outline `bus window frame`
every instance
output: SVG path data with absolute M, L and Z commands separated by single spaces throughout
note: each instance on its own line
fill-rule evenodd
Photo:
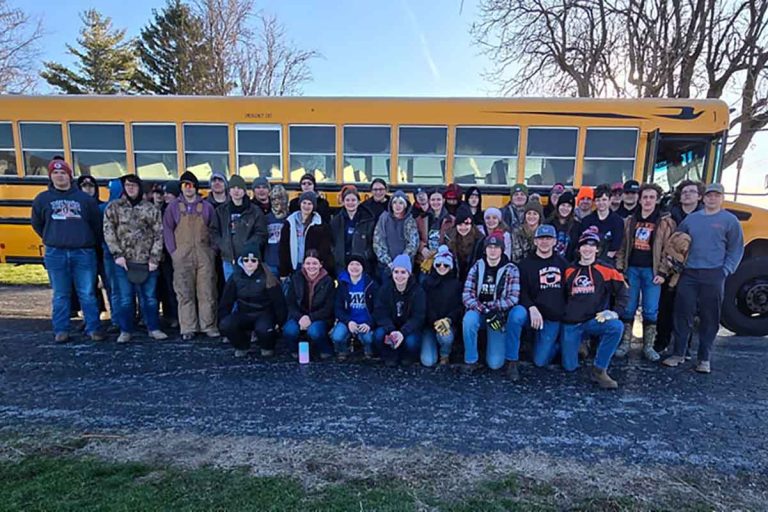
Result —
M 69 143 L 69 152 L 71 159 L 72 170 L 74 176 L 82 176 L 78 172 L 78 167 L 75 156 L 76 153 L 123 153 L 125 157 L 124 166 L 125 172 L 120 176 L 123 176 L 129 173 L 128 151 L 128 141 L 126 137 L 126 127 L 129 123 L 127 121 L 123 122 L 115 121 L 96 122 L 92 121 L 68 121 L 66 124 Z M 80 125 L 105 126 L 120 126 L 122 130 L 124 146 L 123 150 L 91 149 L 76 149 L 73 145 L 73 140 L 71 127 Z M 114 180 L 114 177 L 109 178 Z
M 8 124 L 10 129 L 12 146 L 8 147 L 0 146 L 0 152 L 7 152 L 12 154 L 12 158 L 15 170 L 15 174 L 0 174 L 0 176 L 19 176 L 19 169 L 17 160 L 16 143 L 16 138 L 13 121 L 8 121 L 0 120 L 0 125 Z
M 72 153 L 66 149 L 69 139 L 68 140 L 69 130 L 64 131 L 65 123 L 61 121 L 18 121 L 17 123 L 19 134 L 19 144 L 21 156 L 22 170 L 21 176 L 25 179 L 30 179 L 49 180 L 48 174 L 40 175 L 27 174 L 27 161 L 25 153 L 29 151 L 36 152 L 48 152 L 57 153 L 68 161 L 72 159 L 66 157 Z M 22 125 L 58 125 L 61 138 L 61 146 L 60 150 L 39 148 L 25 148 L 23 138 Z
M 300 183 L 301 177 L 296 181 L 291 181 L 291 175 L 293 171 L 291 167 L 291 161 L 292 155 L 303 156 L 321 156 L 325 157 L 334 156 L 333 175 L 333 179 L 329 179 L 318 182 L 318 185 L 323 184 L 338 184 L 339 178 L 338 174 L 339 160 L 338 147 L 340 138 L 339 129 L 339 125 L 332 123 L 289 123 L 287 126 L 287 138 L 288 142 L 287 146 L 288 162 L 288 166 L 284 173 L 285 178 L 287 172 L 287 178 L 284 183 Z M 315 127 L 334 128 L 334 149 L 332 153 L 320 153 L 296 152 L 292 151 L 291 130 L 292 127 Z M 309 172 L 305 167 L 305 172 Z
M 280 171 L 280 178 L 267 177 L 268 180 L 277 182 L 285 180 L 285 172 L 283 156 L 284 141 L 283 132 L 283 125 L 276 123 L 234 123 L 235 155 L 235 165 L 234 173 L 229 173 L 240 175 L 240 156 L 274 156 L 275 154 L 278 156 Z M 241 153 L 239 147 L 239 131 L 241 127 L 248 131 L 273 131 L 276 129 L 278 133 L 279 144 L 277 153 L 253 153 L 249 152 Z
M 589 130 L 605 131 L 609 130 L 614 131 L 623 131 L 634 130 L 636 133 L 632 162 L 632 170 L 628 179 L 635 179 L 638 160 L 638 152 L 640 144 L 641 130 L 639 127 L 620 126 L 613 127 L 599 126 L 586 126 L 584 132 L 584 154 L 580 168 L 580 183 L 584 186 L 584 170 L 586 161 L 618 161 L 627 162 L 631 159 L 624 157 L 587 157 L 587 149 Z M 603 183 L 595 183 L 587 186 L 596 186 Z M 622 179 L 622 182 L 627 181 Z
M 449 162 L 448 156 L 449 152 L 450 131 L 451 125 L 447 124 L 442 124 L 438 125 L 432 124 L 399 124 L 397 127 L 397 139 L 396 170 L 395 168 L 396 183 L 400 185 L 429 186 L 435 186 L 434 184 L 414 182 L 400 182 L 400 161 L 402 157 L 408 158 L 427 157 L 442 157 L 445 162 L 445 167 L 444 171 L 443 184 L 447 183 L 448 181 L 452 180 L 452 162 Z M 411 154 L 401 153 L 401 130 L 404 128 L 445 128 L 445 153 L 441 155 L 439 154 Z
M 227 159 L 227 166 L 229 167 L 231 162 L 230 139 L 231 135 L 230 128 L 230 124 L 226 123 L 196 122 L 181 122 L 182 141 L 183 171 L 179 169 L 179 176 L 190 168 L 187 164 L 187 154 L 216 155 L 226 155 Z M 226 137 L 227 151 L 207 151 L 187 150 L 186 131 L 186 126 L 212 126 L 225 127 L 227 130 Z M 199 181 L 206 183 L 210 181 L 210 179 L 205 180 L 201 179 Z M 226 169 L 226 174 L 231 174 L 230 169 Z
M 582 176 L 582 167 L 580 166 L 579 157 L 580 150 L 586 142 L 586 132 L 584 129 L 584 143 L 581 142 L 583 127 L 577 126 L 530 125 L 525 127 L 525 138 L 526 148 L 522 166 L 522 176 L 518 178 L 524 183 L 527 183 L 526 168 L 529 158 L 540 159 L 565 160 L 570 160 L 574 161 L 573 174 L 569 185 L 566 180 L 562 181 L 569 186 L 576 186 L 581 184 Z M 576 135 L 576 141 L 573 157 L 547 156 L 532 156 L 528 154 L 530 140 L 530 131 L 539 129 L 558 130 L 566 130 L 575 131 Z M 542 183 L 541 185 L 533 185 L 550 188 L 555 183 L 549 184 Z
M 389 150 L 387 153 L 374 154 L 368 153 L 349 153 L 350 157 L 364 157 L 368 156 L 373 157 L 386 155 L 389 160 L 389 164 L 385 180 L 389 183 L 392 172 L 392 168 L 394 160 L 393 155 L 393 149 L 392 138 L 394 131 L 394 125 L 382 123 L 381 124 L 369 123 L 358 124 L 355 123 L 351 124 L 340 124 L 341 170 L 342 174 L 341 179 L 341 183 L 348 183 L 343 178 L 344 162 L 348 153 L 346 152 L 344 147 L 345 139 L 345 128 L 389 128 L 389 134 L 388 140 Z M 370 185 L 374 178 L 372 173 L 368 181 L 356 181 L 350 183 Z
M 176 175 L 176 180 L 180 175 L 178 167 L 179 147 L 179 143 L 176 130 L 177 124 L 172 122 L 130 122 L 130 131 L 131 143 L 135 173 L 140 177 L 139 168 L 136 158 L 136 154 L 153 154 L 174 155 L 177 164 Z M 162 126 L 173 127 L 174 131 L 174 145 L 176 149 L 174 151 L 158 150 L 137 150 L 135 142 L 136 139 L 134 129 L 136 127 L 140 127 L 142 126 Z
M 462 124 L 453 126 L 454 134 L 454 152 L 451 164 L 451 182 L 455 181 L 456 158 L 469 158 L 473 157 L 492 158 L 502 159 L 506 160 L 514 158 L 516 160 L 512 175 L 506 177 L 514 181 L 512 183 L 504 184 L 476 184 L 484 187 L 499 188 L 501 189 L 508 188 L 516 183 L 518 178 L 518 167 L 521 159 L 520 150 L 521 150 L 523 126 L 519 125 L 473 125 Z M 508 156 L 498 155 L 468 155 L 458 153 L 458 130 L 462 128 L 479 129 L 502 129 L 517 130 L 517 154 Z

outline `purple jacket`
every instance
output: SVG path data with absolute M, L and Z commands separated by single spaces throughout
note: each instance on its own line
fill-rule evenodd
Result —
M 169 254 L 173 254 L 177 247 L 177 243 L 175 231 L 180 220 L 182 208 L 189 214 L 198 214 L 202 215 L 205 225 L 210 227 L 215 212 L 214 208 L 209 202 L 204 200 L 201 196 L 197 196 L 194 202 L 188 204 L 181 196 L 174 201 L 168 204 L 163 219 L 163 235 L 165 246 Z

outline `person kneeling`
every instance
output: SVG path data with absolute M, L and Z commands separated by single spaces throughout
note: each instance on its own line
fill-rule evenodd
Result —
M 486 360 L 489 368 L 495 370 L 500 368 L 504 365 L 507 342 L 505 338 L 508 334 L 508 313 L 518 303 L 520 290 L 518 268 L 503 254 L 504 238 L 501 232 L 494 231 L 484 241 L 484 257 L 478 260 L 470 270 L 464 287 L 462 299 L 466 310 L 463 321 L 463 330 L 465 350 L 465 362 L 464 371 L 469 374 L 476 370 L 479 357 L 477 340 L 479 331 L 485 328 L 487 332 L 487 341 Z
M 434 259 L 433 268 L 423 283 L 426 299 L 429 306 L 426 315 L 426 322 L 423 331 L 421 353 L 421 361 L 424 366 L 433 367 L 438 360 L 438 345 L 440 365 L 447 365 L 462 310 L 461 293 L 461 285 L 456 277 L 453 255 L 446 245 L 440 245 Z
M 425 321 L 426 300 L 424 292 L 412 275 L 412 264 L 409 256 L 402 254 L 393 259 L 392 278 L 385 281 L 376 299 L 374 311 L 374 317 L 378 325 L 375 337 L 386 366 L 394 367 L 401 361 L 406 366 L 418 358 L 420 342 L 420 332 Z
M 298 355 L 298 342 L 304 333 L 313 347 L 319 350 L 321 359 L 327 359 L 333 355 L 333 348 L 328 337 L 328 331 L 333 320 L 335 287 L 332 279 L 322 266 L 318 251 L 311 249 L 306 251 L 302 267 L 294 273 L 290 278 L 287 295 L 288 319 L 283 329 L 283 334 L 289 345 L 292 354 Z
M 362 255 L 353 254 L 348 258 L 346 269 L 339 274 L 335 305 L 335 311 L 337 322 L 331 334 L 338 359 L 342 361 L 346 359 L 350 351 L 349 341 L 352 336 L 356 336 L 363 346 L 364 354 L 367 359 L 372 357 L 373 353 L 374 335 L 373 320 L 372 316 L 375 298 L 378 291 L 378 286 L 371 276 L 365 271 L 364 263 L 365 259 Z
M 219 329 L 230 341 L 235 349 L 235 357 L 244 357 L 250 348 L 252 330 L 255 334 L 263 357 L 273 357 L 277 337 L 276 326 L 282 325 L 286 317 L 286 306 L 279 281 L 261 260 L 259 244 L 250 243 L 245 245 L 241 250 L 232 275 L 225 285 L 219 305 Z
M 578 356 L 579 347 L 584 336 L 598 336 L 599 342 L 591 377 L 603 389 L 617 389 L 619 384 L 607 374 L 607 369 L 621 339 L 624 326 L 619 318 L 624 311 L 628 297 L 626 285 L 620 272 L 611 266 L 595 261 L 600 243 L 600 238 L 595 229 L 584 231 L 578 242 L 578 262 L 568 267 L 565 272 L 566 304 L 563 320 L 562 347 L 561 355 L 563 368 L 567 371 L 574 371 L 579 367 Z M 614 310 L 605 309 L 605 305 L 610 304 L 613 297 Z

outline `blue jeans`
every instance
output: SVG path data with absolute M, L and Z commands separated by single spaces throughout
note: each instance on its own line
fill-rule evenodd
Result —
M 223 274 L 225 282 L 229 279 L 234 272 L 235 268 L 233 264 L 227 261 L 222 260 L 222 264 Z
M 658 315 L 658 309 L 661 292 L 661 286 L 653 283 L 654 274 L 652 267 L 629 267 L 626 271 L 626 275 L 629 287 L 628 294 L 628 301 L 623 318 L 624 322 L 633 320 L 640 301 L 640 296 L 642 293 L 642 315 L 645 322 L 656 323 Z
M 108 286 L 108 294 L 110 309 L 111 324 L 118 325 L 117 319 L 118 315 L 119 300 L 119 296 L 117 292 L 117 285 L 115 279 L 115 265 L 113 256 L 105 249 L 103 260 L 104 270 Z
M 318 348 L 323 354 L 333 354 L 333 347 L 330 342 L 328 336 L 328 327 L 326 321 L 319 320 L 311 323 L 306 332 L 308 340 L 312 346 Z M 301 332 L 298 321 L 290 318 L 283 327 L 283 337 L 287 340 L 291 352 L 298 352 L 298 344 Z
M 542 329 L 535 331 L 535 336 L 533 356 L 533 362 L 538 367 L 546 366 L 552 362 L 559 348 L 558 340 L 561 328 L 561 323 L 557 321 L 553 321 L 544 319 Z M 530 316 L 527 308 L 517 305 L 510 312 L 510 316 L 509 331 L 507 349 L 507 360 L 516 362 L 519 358 L 520 336 L 523 328 L 531 327 L 529 322 Z
M 419 351 L 421 340 L 420 334 L 416 333 L 412 333 L 406 336 L 401 344 L 397 349 L 393 349 L 391 346 L 384 344 L 384 340 L 388 332 L 382 327 L 375 330 L 374 339 L 375 345 L 384 360 L 393 360 L 398 361 L 406 357 L 414 361 L 418 358 Z
M 561 357 L 563 368 L 567 371 L 574 371 L 579 367 L 578 355 L 579 347 L 584 336 L 597 336 L 599 340 L 594 366 L 600 369 L 607 369 L 614 353 L 620 342 L 623 332 L 623 325 L 620 319 L 610 320 L 600 324 L 595 318 L 579 324 L 563 324 Z
M 450 355 L 454 339 L 453 327 L 448 334 L 444 336 L 436 334 L 435 329 L 430 327 L 425 329 L 422 336 L 421 357 L 421 364 L 427 367 L 432 367 L 438 362 L 438 345 L 439 347 L 439 357 L 446 357 Z
M 483 329 L 487 329 L 486 363 L 490 369 L 498 369 L 502 367 L 504 363 L 507 351 L 507 338 L 509 334 L 511 325 L 512 315 L 508 316 L 505 329 L 501 330 L 495 330 L 487 328 L 486 321 L 487 315 L 471 310 L 465 313 L 463 320 L 463 328 L 465 352 L 465 363 L 470 364 L 477 363 L 479 359 L 477 339 L 479 331 Z
M 136 296 L 138 298 L 141 314 L 148 331 L 159 330 L 159 307 L 156 292 L 158 274 L 157 270 L 150 272 L 146 281 L 140 285 L 134 284 L 128 280 L 127 271 L 122 267 L 115 265 L 114 273 L 118 297 L 118 306 L 117 322 L 122 332 L 132 333 L 134 329 L 135 306 Z
M 347 326 L 341 322 L 337 322 L 331 333 L 331 338 L 337 354 L 342 353 L 349 353 L 349 342 L 351 335 Z M 365 355 L 366 354 L 372 354 L 373 352 L 374 337 L 375 331 L 370 329 L 367 333 L 357 333 L 357 337 L 363 345 Z
M 54 332 L 58 334 L 68 333 L 70 326 L 71 292 L 74 286 L 84 316 L 87 334 L 91 334 L 99 330 L 100 326 L 98 303 L 94 292 L 97 273 L 97 265 L 95 249 L 90 248 L 72 249 L 65 249 L 46 246 L 45 250 L 44 261 L 53 293 L 52 306 L 52 320 Z

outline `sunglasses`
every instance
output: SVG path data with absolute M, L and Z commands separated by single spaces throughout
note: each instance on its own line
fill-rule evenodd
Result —
M 449 265 L 445 263 L 436 263 L 435 266 L 437 268 L 450 268 L 450 265 Z
M 91 188 L 95 188 L 95 184 L 91 182 L 83 182 L 81 186 L 83 188 L 87 188 L 85 187 Z
M 190 182 L 181 182 L 181 186 L 184 188 L 194 188 L 194 184 Z
M 258 263 L 259 261 L 260 260 L 256 257 L 243 257 L 242 260 L 245 263 Z
M 472 219 L 467 219 L 467 220 L 461 223 L 461 224 L 471 226 L 473 223 Z

